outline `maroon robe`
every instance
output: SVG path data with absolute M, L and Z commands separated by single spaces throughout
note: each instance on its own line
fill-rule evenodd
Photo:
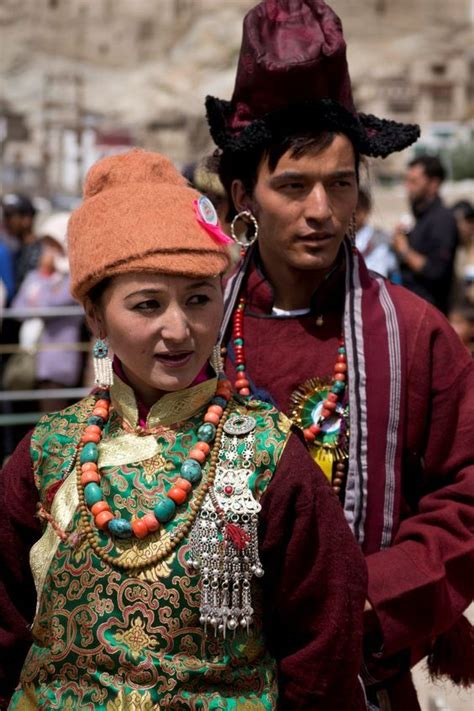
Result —
M 358 677 L 361 659 L 362 633 L 362 615 L 367 583 L 364 560 L 344 519 L 337 500 L 320 470 L 315 467 L 299 436 L 291 434 L 274 475 L 261 501 L 259 541 L 261 559 L 265 574 L 263 578 L 265 609 L 264 624 L 270 649 L 278 663 L 280 699 L 278 708 L 282 711 L 361 711 L 366 708 L 363 690 Z M 35 607 L 35 592 L 28 559 L 29 549 L 42 533 L 35 514 L 37 498 L 27 435 L 0 474 L 0 651 L 0 709 L 4 709 L 17 681 L 24 658 L 31 643 L 30 629 Z
M 405 710 L 420 708 L 404 670 L 427 653 L 435 636 L 452 628 L 474 596 L 474 412 L 474 366 L 471 357 L 440 311 L 406 290 L 383 281 L 395 308 L 400 336 L 400 433 L 394 469 L 392 520 L 393 533 L 389 548 L 382 545 L 381 534 L 384 524 L 386 491 L 383 476 L 369 475 L 367 481 L 367 521 L 362 545 L 370 572 L 368 598 L 376 613 L 366 615 L 367 642 L 378 656 L 369 655 L 373 679 L 393 678 L 387 682 L 394 709 L 402 698 Z M 309 378 L 331 379 L 342 327 L 347 279 L 344 263 L 340 264 L 314 294 L 310 315 L 289 318 L 272 316 L 273 293 L 256 256 L 251 263 L 240 293 L 245 296 L 244 343 L 248 378 L 257 397 L 271 401 L 288 413 L 291 394 Z M 389 400 L 384 394 L 383 368 L 389 352 L 363 307 L 364 345 L 370 366 L 366 374 L 366 391 L 376 404 L 369 413 L 367 457 L 369 467 L 375 457 L 381 458 L 387 446 L 383 431 L 389 416 Z M 225 369 L 232 383 L 235 379 L 231 336 L 227 334 L 228 355 Z M 362 300 L 375 281 L 361 264 Z M 323 316 L 323 325 L 315 323 L 319 314 Z

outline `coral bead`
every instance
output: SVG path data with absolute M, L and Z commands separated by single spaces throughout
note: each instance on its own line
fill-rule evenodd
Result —
M 328 399 L 323 402 L 323 407 L 327 410 L 334 411 L 336 408 L 336 403 Z
M 105 419 L 109 418 L 108 417 L 108 410 L 104 408 L 100 407 L 95 407 L 93 411 L 93 415 Z
M 212 405 L 208 408 L 208 412 L 213 412 L 220 416 L 223 414 L 223 408 L 217 405 Z
M 338 373 L 343 373 L 347 372 L 347 365 L 344 363 L 336 363 L 334 369 L 335 372 Z
M 97 444 L 100 440 L 100 434 L 99 434 L 92 432 L 85 432 L 81 438 L 82 443 L 87 443 L 92 442 Z
M 204 422 L 212 423 L 212 424 L 216 425 L 219 423 L 220 417 L 215 413 L 209 412 L 208 411 L 204 417 Z
M 96 527 L 102 530 L 107 529 L 109 521 L 113 519 L 114 515 L 109 510 L 103 510 L 94 518 Z
M 157 531 L 160 527 L 160 523 L 159 522 L 156 518 L 153 513 L 146 513 L 141 519 L 146 525 L 149 531 L 149 532 L 153 532 Z
M 342 373 L 336 372 L 334 376 L 334 380 L 337 381 L 344 382 L 346 378 L 344 373 Z
M 199 441 L 195 444 L 195 448 L 201 450 L 206 456 L 208 455 L 210 451 L 210 447 L 208 443 L 204 441 Z
M 246 388 L 250 387 L 249 386 L 249 382 L 247 379 L 243 378 L 240 378 L 236 380 L 235 385 L 237 389 Z
M 180 477 L 175 481 L 175 486 L 184 490 L 187 495 L 192 489 L 192 483 L 188 480 L 182 477 Z
M 174 486 L 167 492 L 167 496 L 178 505 L 180 505 L 186 501 L 187 497 L 187 493 L 183 489 L 176 486 Z
M 87 471 L 82 473 L 81 478 L 81 486 L 85 486 L 90 483 L 93 482 L 98 484 L 100 481 L 100 477 L 97 471 L 89 470 Z
M 146 522 L 143 521 L 143 517 L 139 519 L 135 519 L 131 522 L 132 530 L 136 537 L 141 539 L 146 537 L 149 532 Z
M 313 424 L 308 428 L 315 436 L 320 433 L 321 429 L 321 428 L 319 425 Z
M 91 512 L 95 518 L 98 514 L 105 511 L 110 511 L 110 507 L 109 504 L 105 501 L 101 500 L 94 504 L 91 508 Z
M 249 388 L 243 388 L 239 390 L 239 394 L 243 396 L 248 396 L 250 395 L 250 391 Z
M 320 416 L 324 418 L 327 418 L 331 416 L 332 414 L 331 410 L 324 408 L 321 411 Z
M 200 463 L 204 462 L 206 458 L 206 454 L 201 450 L 196 448 L 194 448 L 190 451 L 189 456 L 189 458 L 194 459 Z
M 81 466 L 81 471 L 84 472 L 89 471 L 93 471 L 97 472 L 98 470 L 97 463 L 88 461 L 88 462 L 83 463 Z
M 88 425 L 85 429 L 85 433 L 95 433 L 100 435 L 102 431 L 100 427 L 96 425 L 90 424 L 92 425 Z
M 335 403 L 337 403 L 338 399 L 338 398 L 337 394 L 330 392 L 327 396 L 327 401 Z
M 339 354 L 336 359 L 338 363 L 346 363 L 346 358 L 345 354 Z
M 110 406 L 110 402 L 104 399 L 98 399 L 95 404 L 95 408 L 99 407 L 104 408 L 108 411 L 108 410 Z
M 315 440 L 315 436 L 313 432 L 308 428 L 303 430 L 303 434 L 306 441 L 311 442 L 312 442 Z

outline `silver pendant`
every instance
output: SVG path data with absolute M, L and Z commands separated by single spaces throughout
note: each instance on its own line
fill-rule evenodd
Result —
M 245 435 L 253 431 L 256 426 L 256 421 L 253 417 L 245 415 L 233 415 L 225 422 L 223 430 L 230 435 L 241 436 Z
M 258 516 L 261 506 L 254 496 L 249 486 L 249 479 L 254 471 L 255 439 L 254 432 L 256 421 L 252 417 L 236 415 L 233 419 L 237 422 L 223 438 L 213 487 L 208 492 L 190 533 L 191 555 L 190 565 L 201 573 L 201 591 L 200 620 L 206 630 L 208 626 L 225 638 L 227 631 L 234 631 L 239 627 L 249 630 L 253 617 L 251 590 L 252 577 L 261 577 L 264 573 L 258 554 Z

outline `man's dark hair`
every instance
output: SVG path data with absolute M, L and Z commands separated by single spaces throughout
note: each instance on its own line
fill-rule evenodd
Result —
M 248 194 L 252 193 L 257 181 L 258 169 L 263 159 L 267 158 L 270 170 L 274 171 L 281 157 L 289 150 L 292 158 L 299 158 L 310 153 L 317 154 L 329 147 L 337 134 L 331 131 L 322 131 L 317 133 L 303 132 L 286 136 L 269 146 L 250 152 L 240 152 L 224 151 L 220 154 L 218 169 L 219 177 L 226 191 L 229 202 L 229 213 L 227 218 L 230 222 L 237 212 L 232 199 L 231 188 L 233 180 L 240 180 Z M 360 155 L 354 146 L 355 160 L 355 167 L 358 179 L 359 173 Z
M 438 179 L 442 183 L 446 177 L 446 171 L 438 156 L 422 155 L 415 158 L 408 163 L 408 167 L 411 168 L 417 166 L 421 166 L 423 169 L 426 176 L 431 179 Z
M 451 208 L 454 213 L 456 217 L 464 219 L 468 221 L 474 221 L 474 207 L 469 201 L 465 200 L 460 200 L 454 204 Z
M 359 188 L 357 204 L 356 209 L 365 211 L 367 213 L 371 211 L 372 205 L 372 201 L 370 195 L 368 191 L 363 189 L 364 188 Z

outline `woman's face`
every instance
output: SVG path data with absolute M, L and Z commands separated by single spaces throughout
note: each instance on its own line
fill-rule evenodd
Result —
M 120 360 L 130 383 L 147 404 L 152 404 L 164 392 L 175 391 L 189 387 L 209 358 L 216 341 L 223 313 L 222 287 L 220 277 L 200 279 L 149 273 L 134 273 L 114 277 L 103 293 L 99 306 L 91 306 L 89 314 L 98 336 L 107 337 L 111 349 Z

